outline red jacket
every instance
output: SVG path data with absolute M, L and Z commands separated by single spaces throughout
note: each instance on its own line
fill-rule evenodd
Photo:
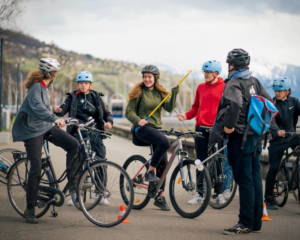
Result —
M 219 77 L 217 82 L 212 85 L 206 82 L 198 85 L 197 89 L 194 103 L 192 106 L 191 110 L 186 113 L 185 114 L 188 120 L 196 117 L 196 125 L 199 126 L 201 125 L 204 126 L 212 127 L 216 117 L 219 104 L 220 100 L 222 96 L 225 85 L 224 80 Z

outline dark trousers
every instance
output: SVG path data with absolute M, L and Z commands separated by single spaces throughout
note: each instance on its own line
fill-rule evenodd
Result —
M 62 148 L 67 152 L 66 156 L 67 160 L 67 165 L 73 160 L 79 150 L 79 145 L 77 141 L 69 134 L 58 127 L 54 125 L 48 132 L 44 134 L 24 141 L 24 145 L 26 149 L 27 155 L 31 165 L 28 177 L 28 185 L 26 197 L 27 203 L 27 208 L 32 208 L 36 206 L 37 200 L 38 187 L 40 182 L 42 163 L 41 159 L 43 142 L 45 135 L 51 134 L 53 136 L 48 140 L 53 144 Z
M 257 144 L 259 140 L 259 135 L 248 135 L 247 138 L 244 149 L 241 149 L 243 135 L 235 133 L 231 133 L 233 134 L 229 134 L 228 145 L 228 157 L 229 163 L 232 167 L 233 173 L 234 178 L 239 187 L 240 212 L 239 217 L 239 222 L 248 228 L 254 230 L 260 230 L 262 222 L 261 220 L 263 212 L 263 204 L 262 181 L 260 162 L 259 158 L 261 151 L 261 144 L 259 143 L 256 156 L 253 158 L 253 153 Z
M 279 166 L 285 150 L 291 147 L 293 148 L 300 144 L 300 140 L 298 137 L 294 138 L 290 141 L 285 143 L 282 143 L 281 139 L 275 140 L 270 142 L 270 145 L 268 149 L 269 151 L 269 170 L 266 178 L 265 193 L 265 198 L 272 196 L 276 177 L 277 173 L 279 169 Z
M 164 134 L 159 132 L 154 128 L 148 125 L 144 125 L 144 126 L 140 128 L 138 132 L 136 132 L 136 136 L 141 140 L 150 144 L 153 145 L 153 150 L 154 150 L 152 158 L 150 165 L 156 168 L 158 177 L 161 177 L 168 163 L 167 155 L 167 151 L 170 146 L 170 144 L 169 140 Z M 161 187 L 161 188 L 164 192 L 165 185 L 165 180 Z

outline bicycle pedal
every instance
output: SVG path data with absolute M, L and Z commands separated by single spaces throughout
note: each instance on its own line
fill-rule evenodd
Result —
M 39 208 L 44 208 L 45 206 L 45 202 L 42 202 L 41 201 L 37 202 L 38 209 Z

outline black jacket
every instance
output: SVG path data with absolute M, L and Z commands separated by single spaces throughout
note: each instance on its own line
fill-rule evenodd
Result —
M 97 128 L 101 130 L 104 130 L 104 124 L 103 120 L 106 122 L 110 122 L 113 126 L 113 118 L 111 113 L 107 110 L 103 101 L 101 97 L 104 94 L 91 90 L 88 91 L 92 94 L 96 104 L 97 113 L 97 117 L 95 120 L 97 124 Z M 78 91 L 74 91 L 70 93 L 65 94 L 69 97 L 65 100 L 65 102 L 59 107 L 63 110 L 59 113 L 54 113 L 58 116 L 64 116 L 68 111 L 69 113 L 69 117 L 76 117 L 77 110 L 78 104 L 78 95 L 75 93 Z M 74 131 L 73 126 L 67 126 L 67 132 L 74 135 Z M 71 102 L 70 100 L 71 97 Z
M 270 129 L 272 136 L 271 144 L 274 139 L 277 143 L 280 142 L 280 143 L 289 142 L 294 136 L 287 137 L 283 138 L 278 136 L 278 131 L 280 130 L 284 130 L 287 132 L 296 132 L 296 127 L 299 115 L 300 115 L 300 103 L 298 99 L 293 97 L 288 97 L 285 101 L 277 100 L 275 102 L 275 97 L 274 99 L 275 105 L 279 112 L 275 119 L 274 124 L 271 125 Z

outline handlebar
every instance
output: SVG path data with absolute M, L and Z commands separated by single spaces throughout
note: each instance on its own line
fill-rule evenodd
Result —
M 178 131 L 173 128 L 171 130 L 163 129 L 157 129 L 158 132 L 161 132 L 165 134 L 166 135 L 180 136 L 187 135 L 192 135 L 194 137 L 202 137 L 202 133 L 201 132 L 185 131 Z

